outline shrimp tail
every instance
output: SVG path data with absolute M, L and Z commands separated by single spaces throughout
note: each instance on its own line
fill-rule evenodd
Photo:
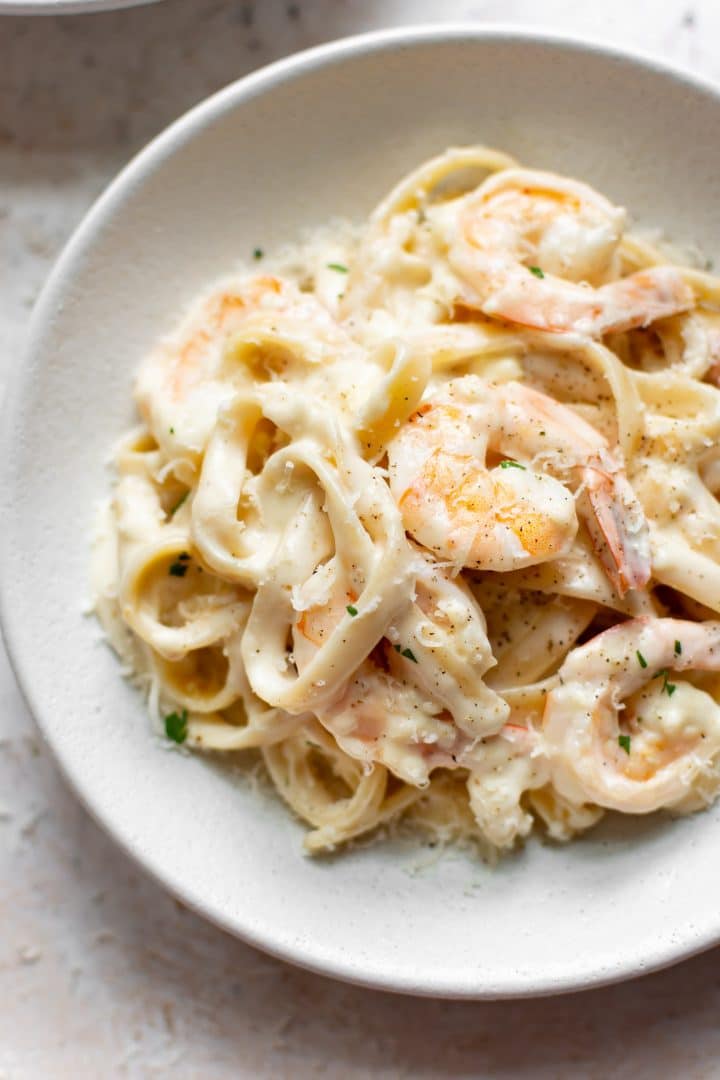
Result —
M 630 590 L 644 589 L 650 579 L 652 567 L 648 525 L 643 511 L 623 471 L 608 469 L 607 464 L 599 459 L 585 467 L 583 489 L 579 499 L 578 510 L 586 523 L 593 547 L 608 577 L 621 598 Z
M 694 293 L 675 267 L 659 266 L 637 272 L 601 287 L 597 292 L 600 308 L 598 315 L 583 329 L 595 336 L 647 326 L 658 319 L 674 315 L 687 310 L 694 305 Z

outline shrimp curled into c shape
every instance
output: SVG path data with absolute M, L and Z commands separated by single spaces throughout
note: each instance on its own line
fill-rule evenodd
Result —
M 518 382 L 493 384 L 471 375 L 453 380 L 419 408 L 388 446 L 390 486 L 408 531 L 424 546 L 459 567 L 507 572 L 566 555 L 578 530 L 575 503 L 569 489 L 555 478 L 532 467 L 544 461 L 552 471 L 570 474 L 579 470 L 583 490 L 578 505 L 605 571 L 620 595 L 645 586 L 651 574 L 649 544 L 645 516 L 625 476 L 621 462 L 601 434 L 567 406 Z M 507 458 L 488 468 L 488 454 Z
M 459 236 L 449 252 L 450 263 L 471 291 L 460 299 L 468 306 L 518 324 L 553 332 L 575 331 L 593 337 L 641 326 L 691 308 L 694 295 L 677 268 L 663 266 L 646 269 L 614 281 L 609 281 L 626 214 L 584 183 L 535 170 L 507 169 L 489 178 L 469 198 L 460 219 Z
M 677 619 L 644 617 L 625 622 L 602 633 L 572 652 L 559 671 L 561 685 L 549 692 L 544 713 L 542 742 L 551 764 L 552 783 L 561 794 L 577 802 L 592 801 L 598 805 L 626 813 L 647 813 L 677 804 L 690 795 L 691 786 L 701 772 L 709 770 L 720 750 L 720 709 L 710 696 L 686 681 L 671 681 L 671 673 L 689 670 L 720 671 L 720 622 L 698 623 Z

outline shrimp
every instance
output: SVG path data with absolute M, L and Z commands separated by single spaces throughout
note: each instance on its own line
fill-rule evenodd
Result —
M 578 529 L 575 502 L 569 489 L 555 478 L 531 467 L 538 461 L 560 472 L 579 471 L 581 490 L 577 503 L 604 569 L 619 594 L 645 587 L 650 575 L 649 542 L 644 514 L 624 474 L 621 462 L 600 433 L 569 408 L 519 382 L 492 384 L 470 374 L 452 381 L 419 408 L 388 446 L 389 482 L 407 530 L 420 543 L 453 564 L 474 569 L 502 571 L 525 568 L 569 553 Z M 507 457 L 493 467 L 488 467 L 488 455 Z
M 268 381 L 279 376 L 289 381 L 297 371 L 313 366 L 319 368 L 339 352 L 351 350 L 348 337 L 314 296 L 302 293 L 293 284 L 271 275 L 258 275 L 224 283 L 196 306 L 175 334 L 165 339 L 145 360 L 138 373 L 135 395 L 139 410 L 160 445 L 174 457 L 184 457 L 196 465 L 214 427 L 219 407 L 244 384 Z
M 498 850 L 512 849 L 517 840 L 530 834 L 537 817 L 543 821 L 548 834 L 552 839 L 564 841 L 594 825 L 604 813 L 597 807 L 564 799 L 550 784 L 550 763 L 545 753 L 541 728 L 547 693 L 557 682 L 552 678 L 501 692 L 511 710 L 508 719 L 499 733 L 477 745 L 465 758 L 469 771 L 466 783 L 472 812 L 480 832 Z
M 615 281 L 608 281 L 614 270 L 614 258 L 625 222 L 625 213 L 585 184 L 549 173 L 509 168 L 489 178 L 467 200 L 459 221 L 459 234 L 448 252 L 451 265 L 471 291 L 461 299 L 465 305 L 514 323 L 552 332 L 573 331 L 593 337 L 647 325 L 655 320 L 687 310 L 693 305 L 693 293 L 677 269 L 665 265 L 645 269 Z
M 315 709 L 318 718 L 347 754 L 370 765 L 378 761 L 411 785 L 424 786 L 433 768 L 457 768 L 480 738 L 500 730 L 509 710 L 502 698 L 484 684 L 483 675 L 493 663 L 483 615 L 467 587 L 452 579 L 418 553 L 416 567 L 415 597 L 393 620 L 386 632 L 341 691 L 329 702 Z M 332 560 L 317 569 L 294 596 L 297 617 L 293 630 L 293 655 L 299 671 L 303 671 L 347 611 L 359 622 L 364 613 L 353 605 L 358 598 L 341 583 Z
M 687 801 L 692 785 L 708 775 L 720 750 L 720 709 L 711 696 L 686 681 L 671 682 L 672 671 L 720 671 L 720 622 L 697 623 L 676 619 L 640 617 L 611 628 L 572 652 L 559 671 L 560 684 L 548 694 L 543 719 L 543 747 L 550 761 L 552 782 L 562 796 L 624 812 L 642 814 Z
M 709 366 L 705 374 L 705 378 L 713 385 L 720 388 L 720 327 L 713 325 L 707 332 L 707 346 L 710 362 Z

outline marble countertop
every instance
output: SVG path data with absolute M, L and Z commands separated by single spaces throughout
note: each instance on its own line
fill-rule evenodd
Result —
M 182 1078 L 433 1077 L 633 1078 L 702 1078 L 720 1076 L 720 954 L 717 950 L 640 981 L 574 996 L 515 1003 L 469 1004 L 402 998 L 351 987 L 291 968 L 219 932 L 173 900 L 129 862 L 79 806 L 41 744 L 0 648 L 0 1080 L 167 1076 Z M 94 197 L 129 156 L 180 113 L 208 93 L 268 61 L 322 41 L 376 27 L 464 19 L 556 28 L 640 48 L 720 80 L 720 4 L 715 0 L 571 0 L 317 0 L 245 2 L 238 0 L 165 0 L 151 6 L 87 16 L 0 18 L 0 248 L 2 255 L 0 394 L 12 365 L 20 363 L 30 307 L 58 251 Z

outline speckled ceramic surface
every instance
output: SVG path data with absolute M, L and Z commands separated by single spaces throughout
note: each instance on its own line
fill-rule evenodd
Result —
M 108 485 L 103 466 L 110 444 L 131 419 L 130 378 L 142 352 L 175 318 L 196 291 L 260 242 L 266 249 L 333 215 L 360 217 L 406 168 L 450 143 L 480 140 L 503 147 L 533 165 L 564 170 L 588 179 L 649 223 L 666 224 L 675 240 L 699 242 L 710 255 L 720 252 L 720 204 L 716 198 L 718 97 L 716 93 L 647 63 L 567 42 L 466 27 L 360 38 L 292 58 L 227 89 L 175 124 L 124 171 L 83 223 L 61 259 L 35 311 L 28 358 L 9 393 L 3 435 L 2 613 L 12 657 L 23 688 L 62 767 L 92 811 L 131 854 L 190 905 L 245 939 L 295 962 L 359 982 L 417 993 L 473 997 L 541 994 L 613 980 L 663 965 L 720 939 L 715 854 L 720 817 L 716 812 L 678 822 L 610 823 L 579 843 L 560 849 L 534 843 L 493 871 L 458 854 L 436 859 L 428 849 L 397 844 L 363 847 L 334 860 L 311 862 L 300 855 L 300 830 L 280 804 L 201 759 L 169 752 L 152 740 L 139 696 L 120 679 L 117 663 L 82 610 L 87 591 L 88 535 L 95 501 Z

